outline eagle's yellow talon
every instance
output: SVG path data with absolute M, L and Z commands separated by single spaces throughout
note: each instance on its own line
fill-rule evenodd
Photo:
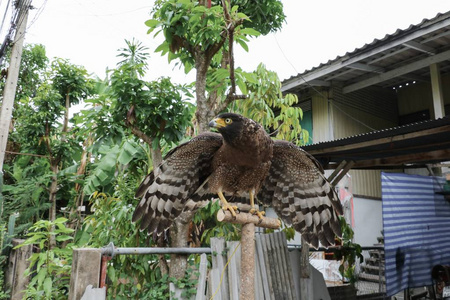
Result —
M 236 212 L 238 209 L 238 207 L 237 206 L 233 206 L 228 203 L 225 198 L 222 192 L 220 190 L 218 193 L 219 198 L 222 203 L 222 209 L 225 210 L 229 210 L 233 217 L 236 217 Z
M 238 207 L 237 206 L 233 206 L 228 204 L 227 205 L 223 205 L 222 208 L 224 210 L 229 210 L 233 217 L 236 217 L 236 212 L 238 209 Z
M 257 215 L 262 221 L 264 214 L 265 216 L 265 212 L 263 211 L 261 211 L 257 210 L 259 209 L 253 208 L 251 209 L 250 209 L 249 213 L 255 215 Z

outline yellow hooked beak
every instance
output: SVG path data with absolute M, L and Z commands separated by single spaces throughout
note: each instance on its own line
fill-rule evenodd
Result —
M 211 120 L 208 125 L 210 127 L 215 128 L 219 129 L 217 128 L 222 128 L 226 126 L 228 124 L 226 124 L 224 119 L 220 118 L 216 118 L 212 120 Z

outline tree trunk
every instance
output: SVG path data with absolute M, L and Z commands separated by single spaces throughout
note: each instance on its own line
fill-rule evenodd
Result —
M 156 170 L 158 166 L 162 163 L 162 155 L 160 146 L 158 145 L 156 149 L 152 147 L 151 143 L 150 146 L 151 156 L 152 158 L 153 170 Z
M 69 117 L 70 99 L 70 90 L 66 93 L 65 106 L 64 122 L 62 130 L 63 134 L 64 133 L 68 132 L 68 123 Z
M 208 99 L 206 95 L 206 76 L 209 64 L 209 60 L 203 57 L 198 57 L 196 60 L 196 81 L 195 85 L 196 91 L 196 97 L 197 109 L 195 114 L 196 116 L 198 127 L 198 133 L 209 131 L 208 123 L 216 114 L 215 108 Z
M 213 108 L 208 105 L 208 100 L 206 96 L 206 73 L 209 65 L 209 61 L 200 55 L 197 59 L 196 66 L 196 84 L 195 82 L 196 91 L 197 105 L 196 116 L 198 128 L 198 133 L 209 131 L 208 124 L 210 120 L 216 113 Z M 182 212 L 178 218 L 176 218 L 170 230 L 171 247 L 185 247 L 188 245 L 189 233 L 189 226 L 195 213 L 189 212 Z M 170 277 L 174 277 L 180 279 L 184 277 L 187 267 L 187 255 L 171 255 L 170 268 L 169 273 Z
M 54 222 L 56 219 L 56 196 L 58 183 L 57 179 L 58 169 L 58 165 L 51 164 L 51 169 L 53 173 L 51 180 L 51 183 L 49 191 L 49 201 L 51 205 L 50 210 L 49 217 L 49 221 Z M 55 235 L 51 235 L 50 240 L 49 249 L 53 249 L 56 245 Z M 55 228 L 53 226 L 51 231 L 53 232 Z
M 189 236 L 189 225 L 195 213 L 191 212 L 183 212 L 180 216 L 175 219 L 173 224 L 170 230 L 171 247 L 187 247 L 187 244 Z M 187 260 L 188 256 L 186 255 L 172 254 L 171 257 L 169 271 L 169 277 L 173 277 L 179 279 L 183 278 L 185 275 L 187 267 Z
M 301 250 L 300 267 L 301 271 L 300 278 L 301 283 L 300 286 L 300 299 L 309 299 L 309 295 L 308 286 L 307 282 L 310 277 L 309 256 L 309 245 L 302 236 L 301 241 Z

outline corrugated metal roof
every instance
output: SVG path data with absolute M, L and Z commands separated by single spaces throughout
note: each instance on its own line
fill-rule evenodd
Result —
M 450 117 L 438 118 L 440 119 L 422 121 L 380 130 L 373 131 L 339 139 L 331 141 L 320 142 L 301 147 L 308 152 L 313 150 L 320 149 L 328 147 L 337 147 L 350 144 L 365 142 L 372 140 L 377 139 L 392 137 L 403 135 L 410 133 L 422 131 L 443 126 L 450 125 Z
M 374 131 L 332 141 L 326 142 L 322 142 L 302 147 L 307 151 L 316 157 L 327 168 L 332 167 L 344 160 L 349 161 L 353 161 L 357 164 L 352 168 L 374 168 L 401 167 L 407 164 L 420 164 L 446 161 L 450 161 L 450 117 L 445 117 L 440 119 L 418 122 L 386 129 Z
M 450 12 L 440 13 L 431 19 L 424 19 L 419 24 L 411 25 L 406 29 L 398 29 L 392 34 L 387 34 L 383 38 L 374 40 L 354 50 L 320 65 L 283 81 L 283 92 L 295 92 L 311 85 L 323 85 L 330 84 L 332 80 L 341 82 L 346 86 L 350 86 L 349 93 L 355 88 L 354 84 L 381 74 L 400 68 L 429 57 L 436 56 L 441 62 L 441 73 L 450 72 L 450 63 L 446 53 L 450 48 Z M 380 81 L 374 84 L 386 87 L 391 87 L 409 81 L 419 81 L 424 77 L 428 78 L 429 70 L 422 67 L 402 75 Z

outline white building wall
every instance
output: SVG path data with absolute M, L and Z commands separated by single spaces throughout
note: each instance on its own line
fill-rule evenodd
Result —
M 378 242 L 376 237 L 382 236 L 381 232 L 383 228 L 382 219 L 382 201 L 363 198 L 354 197 L 353 201 L 355 224 L 354 229 L 354 241 L 362 246 L 372 246 Z

